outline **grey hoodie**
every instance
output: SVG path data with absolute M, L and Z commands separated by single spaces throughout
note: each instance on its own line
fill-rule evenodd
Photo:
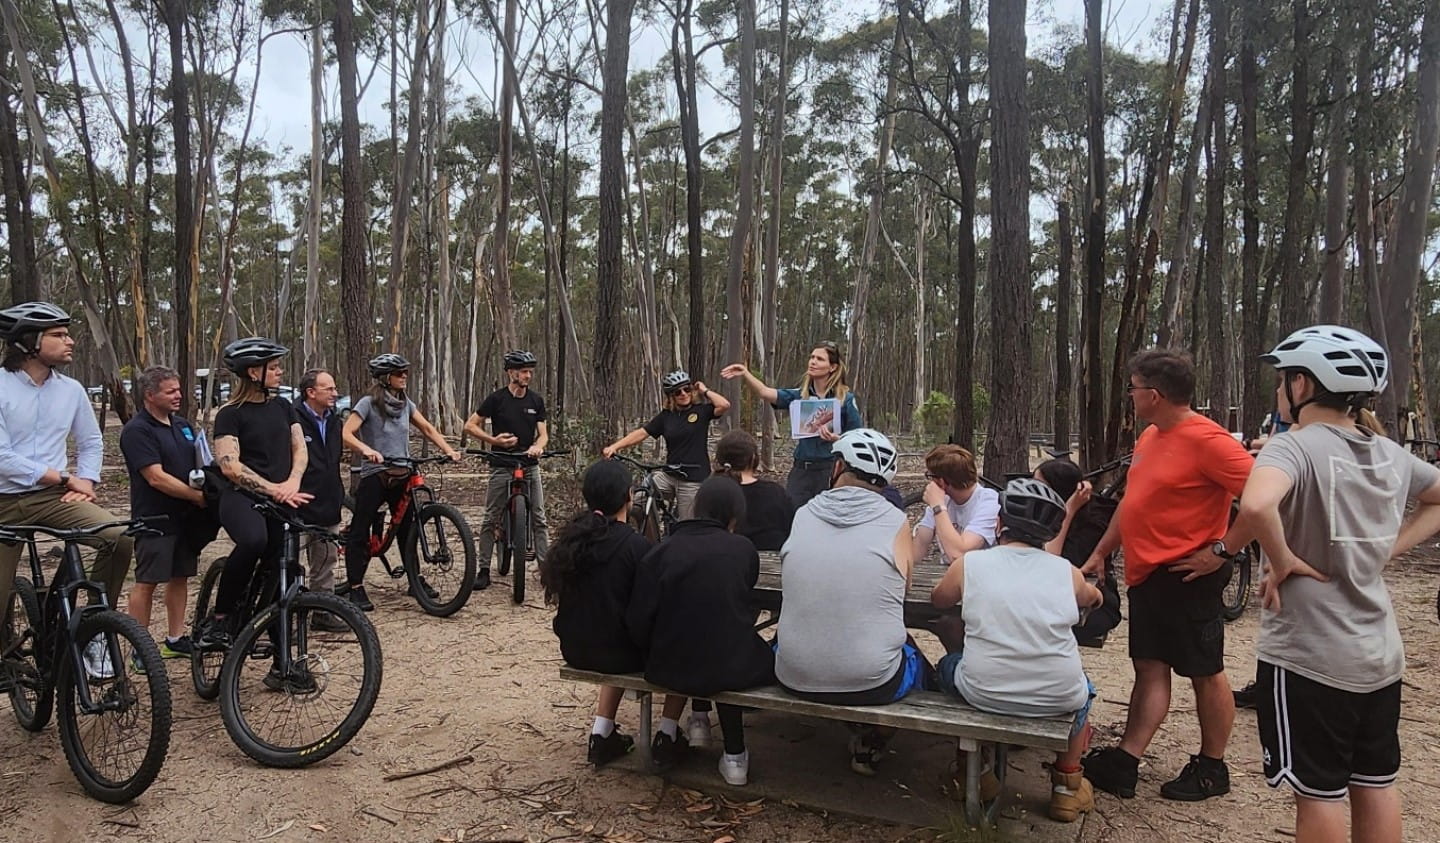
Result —
M 905 515 L 878 493 L 849 485 L 821 493 L 796 512 L 789 539 L 781 549 L 783 609 L 778 626 L 779 647 L 775 666 L 777 679 L 787 688 L 810 693 L 843 693 L 865 691 L 884 685 L 899 670 L 906 633 L 904 622 L 905 579 L 894 564 L 894 538 L 906 522 Z

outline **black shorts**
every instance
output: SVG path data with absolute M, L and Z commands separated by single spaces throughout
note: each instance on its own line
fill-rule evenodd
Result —
M 158 584 L 177 578 L 188 578 L 197 575 L 198 553 L 191 548 L 189 543 L 177 535 L 138 536 L 135 545 L 135 579 L 137 583 Z
M 1180 676 L 1198 678 L 1222 673 L 1224 668 L 1224 629 L 1222 592 L 1233 570 L 1233 563 L 1227 561 L 1220 569 L 1188 583 L 1182 581 L 1184 575 L 1162 567 L 1156 569 L 1141 583 L 1129 589 L 1129 655 L 1134 660 L 1154 660 L 1166 663 Z
M 1344 800 L 1350 787 L 1382 788 L 1394 785 L 1401 761 L 1398 727 L 1401 702 L 1400 681 L 1370 693 L 1355 693 L 1335 688 L 1262 661 L 1257 665 L 1256 709 L 1266 780 L 1273 788 L 1287 782 L 1297 795 L 1317 800 L 1336 801 Z

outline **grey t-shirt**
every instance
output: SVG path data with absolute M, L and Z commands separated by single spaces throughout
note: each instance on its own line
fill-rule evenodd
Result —
M 374 404 L 372 397 L 366 395 L 355 406 L 352 411 L 362 419 L 357 435 L 360 440 L 386 457 L 409 457 L 410 418 L 417 406 L 407 398 L 404 409 L 395 417 L 389 416 Z M 383 465 L 366 461 L 361 463 L 361 476 L 367 476 L 384 470 Z
M 1407 502 L 1440 479 L 1440 471 L 1410 454 L 1391 439 L 1323 424 L 1311 424 L 1274 437 L 1257 458 L 1256 468 L 1270 466 L 1283 471 L 1295 484 L 1279 506 L 1287 544 L 1296 555 L 1331 579 L 1326 583 L 1307 577 L 1291 577 L 1281 586 L 1282 611 L 1263 610 L 1257 658 L 1325 685 L 1356 693 L 1369 693 L 1399 681 L 1405 666 L 1403 648 L 1393 608 L 1382 574 L 1397 536 Z

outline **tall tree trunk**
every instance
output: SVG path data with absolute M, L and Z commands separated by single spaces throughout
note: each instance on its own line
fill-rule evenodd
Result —
M 698 123 L 697 64 L 692 34 L 693 0 L 677 1 L 675 19 L 671 34 L 673 74 L 679 106 L 681 135 L 685 158 L 688 316 L 689 334 L 686 364 L 691 371 L 706 371 L 708 364 L 705 336 L 705 316 L 703 260 L 703 232 L 701 215 L 702 165 Z
M 1258 110 L 1259 92 L 1257 46 L 1256 41 L 1261 30 L 1263 11 L 1257 3 L 1242 3 L 1242 36 L 1240 54 L 1240 88 L 1242 223 L 1241 266 L 1242 347 L 1243 360 L 1253 363 L 1261 355 L 1269 309 L 1260 306 L 1259 177 L 1260 161 L 1258 149 Z M 1271 408 L 1257 365 L 1246 365 L 1242 368 L 1242 430 L 1253 429 Z
M 499 133 L 497 153 L 498 197 L 493 253 L 494 270 L 492 279 L 501 344 L 508 349 L 518 347 L 519 341 L 514 318 L 514 304 L 510 273 L 509 234 L 509 215 L 512 191 L 513 151 L 513 113 L 517 82 L 512 67 L 507 62 L 502 78 L 499 108 Z M 516 0 L 505 0 L 505 10 L 502 48 L 506 54 L 513 55 L 515 49 L 517 6 Z
M 623 272 L 622 255 L 625 191 L 623 143 L 626 116 L 629 48 L 634 0 L 612 0 L 607 4 L 606 39 L 602 70 L 602 94 L 599 154 L 599 212 L 597 249 L 595 347 L 593 370 L 596 384 L 609 384 L 619 368 L 622 307 Z M 595 406 L 602 420 L 592 435 L 592 445 L 597 451 L 623 423 L 619 390 L 607 387 L 595 389 Z
M 3 190 L 12 302 L 17 303 L 40 298 L 35 246 L 35 235 L 29 185 L 25 177 L 16 116 L 11 108 L 9 94 L 0 94 L 0 190 Z M 9 68 L 10 41 L 0 38 L 0 76 Z
M 1363 4 L 1359 29 L 1363 38 L 1356 66 L 1356 108 L 1353 133 L 1355 193 L 1354 197 L 1357 259 L 1361 283 L 1365 292 L 1367 326 L 1371 337 L 1383 347 L 1389 349 L 1378 264 L 1373 193 L 1372 146 L 1375 142 L 1373 87 L 1375 68 L 1375 10 L 1372 4 Z M 1396 420 L 1398 404 L 1393 387 L 1382 393 L 1379 404 L 1382 419 Z
M 770 209 L 765 248 L 765 272 L 761 297 L 762 307 L 758 363 L 762 372 L 768 372 L 778 354 L 778 286 L 780 267 L 780 231 L 785 222 L 782 217 L 784 190 L 785 134 L 790 75 L 789 51 L 789 0 L 780 0 L 776 90 L 770 134 Z M 773 466 L 774 446 L 777 432 L 775 414 L 766 407 L 760 410 L 761 424 L 761 466 Z
M 1304 212 L 1310 167 L 1309 157 L 1313 141 L 1313 115 L 1311 110 L 1309 68 L 1311 49 L 1310 37 L 1314 26 L 1309 9 L 1309 0 L 1293 0 L 1293 54 L 1290 111 L 1292 137 L 1287 174 L 1286 204 L 1279 252 L 1273 271 L 1280 296 L 1279 331 L 1282 336 L 1302 326 L 1307 320 L 1306 296 L 1310 286 L 1301 279 L 1301 248 L 1305 237 Z
M 1223 426 L 1228 426 L 1229 379 L 1227 315 L 1231 310 L 1224 280 L 1224 268 L 1226 252 L 1226 175 L 1230 165 L 1225 98 L 1227 87 L 1227 37 L 1230 24 L 1228 0 L 1209 0 L 1211 23 L 1210 59 L 1211 135 L 1207 163 L 1204 278 L 1207 292 L 1207 348 L 1210 352 L 1209 393 L 1210 417 Z
M 918 411 L 925 403 L 928 396 L 927 355 L 928 320 L 926 307 L 927 291 L 925 271 L 926 245 L 931 225 L 931 210 L 929 202 L 929 190 L 918 188 L 915 200 L 915 315 L 914 338 L 915 342 L 914 399 L 913 411 Z
M 960 37 L 954 65 L 957 127 L 961 142 L 961 152 L 956 161 L 960 190 L 959 216 L 956 252 L 956 301 L 954 400 L 956 405 L 955 428 L 951 433 L 954 442 L 973 452 L 976 423 L 974 405 L 975 300 L 978 282 L 976 264 L 975 227 L 979 142 L 974 123 L 971 96 L 973 41 L 973 10 L 971 0 L 959 0 L 958 17 Z
M 1348 73 L 1345 50 L 1336 45 L 1332 52 L 1330 68 L 1330 109 L 1327 130 L 1325 237 L 1325 254 L 1321 280 L 1319 322 L 1336 325 L 1342 320 L 1343 298 L 1343 277 L 1347 237 L 1348 183 Z
M 341 177 L 342 199 L 341 244 L 341 306 L 345 337 L 344 350 L 346 389 L 356 397 L 367 382 L 366 362 L 371 356 L 374 331 L 366 269 L 365 199 L 358 105 L 356 54 L 352 0 L 337 0 L 335 15 L 335 45 L 339 75 L 341 110 Z
M 190 383 L 195 369 L 195 324 L 196 304 L 192 299 L 192 242 L 195 232 L 194 186 L 190 142 L 190 110 L 184 60 L 184 48 L 187 13 L 186 0 L 165 0 L 163 4 L 164 16 L 169 38 L 171 111 L 175 168 L 174 194 L 175 204 L 174 245 L 174 301 L 176 348 L 176 368 L 180 373 L 182 386 Z M 185 387 L 182 391 L 180 414 L 192 416 L 193 391 Z
M 405 269 L 410 233 L 411 202 L 419 163 L 421 138 L 425 131 L 422 116 L 428 61 L 430 31 L 430 7 L 427 0 L 420 0 L 414 10 L 416 25 L 415 41 L 410 64 L 406 141 L 394 189 L 391 223 L 391 237 L 384 327 L 382 333 L 389 351 L 399 351 L 401 338 L 407 334 L 402 328 Z M 509 178 L 508 160 L 501 167 L 502 183 Z M 441 7 L 435 14 L 442 15 L 444 0 L 438 0 Z M 506 122 L 502 115 L 502 134 Z
M 1056 375 L 1056 393 L 1053 424 L 1053 447 L 1057 450 L 1071 450 L 1070 420 L 1072 403 L 1072 365 L 1070 343 L 1071 312 L 1073 295 L 1073 232 L 1068 186 L 1058 202 L 1058 263 L 1056 293 L 1055 359 Z
M 1103 460 L 1105 452 L 1105 396 L 1102 365 L 1101 331 L 1103 308 L 1107 178 L 1105 156 L 1102 33 L 1102 0 L 1086 0 L 1087 86 L 1087 131 L 1089 158 L 1087 194 L 1088 206 L 1084 245 L 1085 269 L 1085 288 L 1082 311 L 1083 359 L 1080 390 L 1082 411 L 1081 462 L 1092 467 Z
M 1440 0 L 1426 0 L 1418 62 L 1414 130 L 1405 158 L 1405 171 L 1390 236 L 1381 285 L 1391 370 L 1389 394 L 1400 412 L 1413 405 L 1411 380 L 1413 364 L 1409 346 L 1417 340 L 1411 337 L 1422 258 L 1426 248 L 1437 148 L 1440 137 Z M 1395 427 L 1398 414 L 1385 419 L 1388 426 Z
M 736 188 L 736 216 L 729 246 L 727 281 L 726 285 L 727 317 L 723 356 L 728 363 L 742 360 L 743 348 L 742 329 L 745 301 L 741 289 L 749 247 L 755 191 L 755 133 L 754 128 L 756 37 L 755 0 L 735 0 L 739 26 L 739 102 L 740 126 Z M 741 381 L 732 379 L 724 382 L 724 391 L 729 399 L 738 406 Z M 727 416 L 725 424 L 730 428 L 734 423 L 734 416 Z
M 302 358 L 306 368 L 322 365 L 319 317 L 320 281 L 320 248 L 325 152 L 323 140 L 324 100 L 323 88 L 324 60 L 321 26 L 317 25 L 310 31 L 311 63 L 311 121 L 310 186 L 308 205 L 306 248 L 306 282 L 301 332 Z
M 1030 428 L 1031 334 L 1032 302 L 1029 229 L 1030 172 L 1029 119 L 1026 85 L 1026 0 L 989 4 L 990 111 L 993 134 L 990 156 L 992 180 L 991 216 L 992 243 L 989 264 L 990 324 L 1008 329 L 991 331 L 991 414 L 983 468 L 993 476 L 1028 470 L 1028 440 Z

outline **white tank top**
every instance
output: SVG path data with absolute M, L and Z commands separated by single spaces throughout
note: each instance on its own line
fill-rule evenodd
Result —
M 1072 627 L 1080 621 L 1070 562 L 1039 549 L 1018 545 L 1004 545 L 965 554 L 962 615 L 966 632 L 963 655 L 953 681 L 968 702 L 981 710 L 1020 716 L 1056 716 L 1079 710 L 1087 700 L 1088 688 Z

